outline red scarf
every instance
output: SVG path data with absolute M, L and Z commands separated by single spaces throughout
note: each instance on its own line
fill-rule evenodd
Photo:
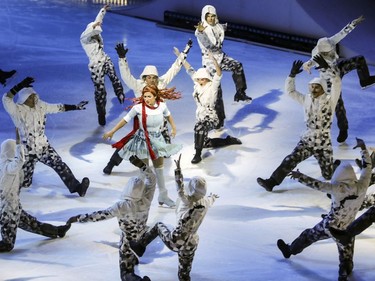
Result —
M 145 138 L 148 150 L 152 160 L 158 159 L 157 158 L 152 148 L 149 136 L 149 134 L 147 130 L 147 119 L 145 102 L 143 102 L 142 105 L 142 123 L 144 130 Z M 113 148 L 121 149 L 131 138 L 139 128 L 139 121 L 137 115 L 135 118 L 134 116 L 133 130 L 123 138 L 119 141 L 113 144 L 112 145 Z

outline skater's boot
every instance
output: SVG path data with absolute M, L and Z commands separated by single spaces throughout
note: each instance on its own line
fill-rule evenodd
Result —
M 3 242 L 5 241 L 0 241 L 0 252 L 10 252 L 14 247 L 15 246 L 9 243 Z
M 144 276 L 143 278 L 137 275 L 133 272 L 130 273 L 124 272 L 122 273 L 121 274 L 121 281 L 151 281 L 151 280 L 148 276 Z
M 115 163 L 113 161 L 109 161 L 105 168 L 103 169 L 103 173 L 109 175 L 111 174 L 113 167 L 114 169 Z
M 120 165 L 123 160 L 124 159 L 120 157 L 119 152 L 120 149 L 116 149 L 114 153 L 112 155 L 109 162 L 108 162 L 107 166 L 103 169 L 103 173 L 110 175 L 114 166 L 116 166 Z
M 106 125 L 106 117 L 104 113 L 98 113 L 98 121 L 99 125 L 104 126 Z
M 251 102 L 252 100 L 252 98 L 246 95 L 245 91 L 241 90 L 243 91 L 237 91 L 234 97 L 234 101 L 237 102 L 242 101 Z
M 168 192 L 165 186 L 164 172 L 164 168 L 163 167 L 161 168 L 155 168 L 155 172 L 157 183 L 157 184 L 159 191 L 158 201 L 160 206 L 164 205 L 164 204 L 171 208 L 174 208 L 176 205 L 174 201 L 168 196 Z
M 4 86 L 6 86 L 6 80 L 12 77 L 16 72 L 16 70 L 8 71 L 4 71 L 0 69 L 0 83 Z
M 42 223 L 40 228 L 40 232 L 37 232 L 40 234 L 47 237 L 52 238 L 57 238 L 58 236 L 58 227 L 47 223 Z
M 98 106 L 96 107 L 98 116 L 98 121 L 99 125 L 104 126 L 106 125 L 106 110 Z
M 234 137 L 228 135 L 225 139 L 219 138 L 210 138 L 210 144 L 212 148 L 216 148 L 221 147 L 238 144 L 242 144 L 242 143 L 238 138 L 234 138 Z
M 82 180 L 82 182 L 77 185 L 75 189 L 76 190 L 74 191 L 78 193 L 80 197 L 84 197 L 86 193 L 90 183 L 90 180 L 86 177 L 85 176 Z
M 340 130 L 339 134 L 337 138 L 337 142 L 342 143 L 347 139 L 348 135 L 348 131 L 346 130 Z
M 156 224 L 154 227 L 153 227 L 144 234 L 138 241 L 132 240 L 129 242 L 130 246 L 133 251 L 138 257 L 142 257 L 146 249 L 147 245 L 148 245 L 158 236 L 158 232 Z
M 69 229 L 70 229 L 71 225 L 72 224 L 67 224 L 65 225 L 59 226 L 57 227 L 57 231 L 58 237 L 63 238 L 66 234 Z
M 202 158 L 201 157 L 202 150 L 205 142 L 205 139 L 207 139 L 207 134 L 200 134 L 196 132 L 195 133 L 195 153 L 194 157 L 191 161 L 192 164 L 196 164 L 200 162 L 201 162 Z M 212 142 L 210 142 L 211 144 L 212 147 Z M 212 140 L 211 138 L 210 140 Z
M 366 229 L 371 226 L 374 221 L 375 223 L 375 207 L 372 207 L 369 209 L 349 225 L 346 230 L 340 230 L 330 227 L 329 229 L 333 237 L 335 237 L 341 244 L 346 245 L 350 243 L 352 241 L 353 237 L 361 233 Z
M 257 183 L 265 189 L 266 191 L 271 192 L 272 192 L 273 188 L 277 185 L 277 183 L 272 177 L 268 179 L 264 179 L 259 177 L 257 179 Z
M 202 150 L 196 149 L 195 154 L 192 160 L 191 161 L 192 164 L 196 164 L 200 162 L 201 162 L 202 158 L 201 159 L 201 154 Z
M 352 272 L 353 268 L 353 262 L 351 261 L 342 261 L 344 262 L 340 262 L 339 269 L 339 274 L 338 281 L 347 281 L 349 276 Z
M 362 56 L 358 56 L 358 58 L 357 65 L 358 63 L 357 72 L 358 76 L 360 80 L 360 84 L 363 90 L 375 84 L 375 76 L 370 76 L 368 66 L 366 61 L 364 57 Z
M 277 242 L 277 246 L 280 250 L 282 253 L 285 259 L 286 258 L 290 258 L 291 254 L 292 254 L 290 248 L 291 247 L 287 244 L 281 239 L 280 238 Z
M 245 94 L 246 88 L 247 90 L 246 80 L 243 69 L 242 64 L 241 64 L 239 69 L 233 73 L 232 77 L 235 84 L 236 89 L 236 93 L 234 97 L 234 102 L 243 101 L 251 102 L 252 100 L 253 99 Z

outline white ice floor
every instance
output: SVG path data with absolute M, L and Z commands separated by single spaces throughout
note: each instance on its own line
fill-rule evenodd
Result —
M 256 177 L 268 177 L 281 161 L 295 146 L 304 127 L 302 111 L 299 105 L 283 94 L 284 81 L 294 59 L 307 60 L 307 56 L 246 43 L 226 40 L 225 47 L 226 52 L 244 64 L 248 85 L 248 94 L 254 99 L 252 104 L 233 103 L 234 86 L 229 73 L 225 73 L 222 84 L 227 117 L 224 131 L 212 135 L 229 134 L 241 138 L 243 145 L 205 151 L 205 159 L 199 165 L 192 165 L 190 161 L 193 155 L 193 133 L 195 105 L 191 96 L 192 82 L 183 69 L 171 84 L 183 93 L 184 99 L 167 103 L 177 124 L 178 133 L 174 142 L 183 144 L 182 166 L 185 179 L 199 174 L 207 179 L 209 192 L 219 193 L 220 197 L 209 212 L 199 231 L 200 243 L 194 261 L 191 276 L 193 281 L 214 281 L 303 280 L 326 281 L 337 280 L 338 255 L 335 243 L 331 239 L 317 243 L 285 261 L 275 244 L 280 237 L 289 243 L 305 229 L 313 226 L 320 221 L 320 215 L 328 210 L 330 202 L 325 195 L 288 179 L 271 194 L 256 184 Z M 90 101 L 86 111 L 77 111 L 48 116 L 47 133 L 50 141 L 79 179 L 87 175 L 92 182 L 85 198 L 71 195 L 53 170 L 41 164 L 37 166 L 32 187 L 21 191 L 22 206 L 41 220 L 62 225 L 70 216 L 107 207 L 116 201 L 128 178 L 137 174 L 137 170 L 127 162 L 116 168 L 111 176 L 102 175 L 102 171 L 113 151 L 109 143 L 101 139 L 102 133 L 115 125 L 124 112 L 124 106 L 119 105 L 108 80 L 108 122 L 105 128 L 98 126 L 92 86 L 87 67 L 87 59 L 80 45 L 79 36 L 89 21 L 93 21 L 100 7 L 74 1 L 2 0 L 0 14 L 1 37 L 0 42 L 1 70 L 17 69 L 18 73 L 2 91 L 5 92 L 28 75 L 35 78 L 34 88 L 45 101 L 73 104 L 85 99 Z M 117 243 L 119 239 L 118 222 L 114 219 L 98 223 L 74 224 L 65 238 L 52 240 L 19 230 L 15 248 L 12 252 L 0 255 L 0 280 L 14 281 L 39 280 L 53 281 L 100 280 L 119 280 L 118 255 Z M 129 49 L 128 60 L 134 76 L 138 76 L 146 64 L 155 64 L 162 74 L 174 60 L 173 47 L 182 48 L 191 36 L 195 40 L 188 59 L 195 68 L 201 67 L 200 52 L 193 33 L 160 28 L 152 22 L 108 13 L 103 23 L 105 48 L 117 67 L 117 56 L 114 47 L 117 42 L 124 41 Z M 353 148 L 356 137 L 363 138 L 369 146 L 375 146 L 373 107 L 375 100 L 375 88 L 360 90 L 356 73 L 349 73 L 343 80 L 343 92 L 350 128 L 347 143 L 340 145 L 336 142 L 337 126 L 333 124 L 334 157 L 353 161 L 360 153 Z M 154 281 L 177 281 L 177 256 L 156 240 L 148 249 L 136 271 L 141 275 L 147 275 Z M 354 258 L 355 266 L 351 280 L 375 280 L 375 228 L 370 228 L 357 238 Z M 161 221 L 173 226 L 175 221 L 174 210 L 158 207 L 155 199 L 150 213 L 149 224 Z M 13 137 L 13 123 L 0 105 L 0 141 Z M 166 182 L 172 198 L 177 198 L 173 177 L 174 161 L 166 158 L 165 169 Z M 297 167 L 303 172 L 315 177 L 320 177 L 320 171 L 315 159 L 309 159 Z M 307 92 L 307 82 L 314 77 L 304 73 L 298 76 L 297 86 L 302 92 Z M 115 136 L 119 138 L 130 130 L 129 125 Z M 127 97 L 133 97 L 127 87 Z

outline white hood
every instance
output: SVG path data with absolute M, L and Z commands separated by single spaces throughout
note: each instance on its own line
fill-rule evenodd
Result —
M 331 182 L 333 184 L 339 184 L 337 183 L 343 182 L 349 184 L 353 183 L 353 182 L 357 181 L 357 178 L 353 168 L 349 163 L 341 162 L 341 163 L 336 169 L 332 177 Z
M 1 148 L 0 157 L 1 161 L 12 160 L 15 158 L 16 148 L 16 141 L 12 139 L 7 139 L 1 143 Z
M 17 94 L 18 96 L 17 103 L 19 104 L 23 104 L 28 98 L 30 95 L 34 94 L 38 97 L 37 93 L 35 91 L 32 87 L 26 87 L 28 88 L 24 88 Z
M 327 85 L 326 80 L 318 77 L 314 78 L 308 83 L 311 84 L 320 84 L 322 87 L 325 93 L 327 93 L 328 89 Z
M 127 199 L 138 200 L 142 198 L 144 193 L 145 185 L 143 180 L 139 177 L 131 177 L 128 181 L 121 195 L 121 199 Z
M 197 177 L 193 177 L 189 182 L 187 186 L 185 186 L 185 191 L 188 196 L 195 199 L 193 200 L 196 201 L 197 201 L 205 196 L 207 192 L 207 186 L 206 181 L 203 177 L 195 176 Z
M 201 17 L 201 22 L 206 24 L 207 26 L 207 23 L 205 17 L 207 13 L 213 14 L 217 16 L 216 17 L 215 23 L 217 23 L 219 22 L 215 7 L 211 5 L 207 5 L 202 8 Z

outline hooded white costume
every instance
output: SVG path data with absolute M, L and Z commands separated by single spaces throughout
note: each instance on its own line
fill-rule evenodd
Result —
M 52 104 L 42 101 L 34 89 L 30 87 L 22 88 L 18 94 L 17 104 L 13 99 L 17 91 L 13 90 L 19 86 L 16 85 L 7 93 L 3 95 L 2 100 L 5 109 L 10 116 L 15 126 L 19 131 L 21 142 L 25 147 L 25 162 L 23 167 L 24 179 L 20 187 L 29 187 L 32 183 L 35 165 L 39 161 L 54 169 L 68 188 L 71 193 L 78 192 L 80 196 L 84 196 L 90 181 L 85 177 L 81 184 L 75 177 L 70 169 L 50 144 L 45 133 L 46 121 L 46 115 L 63 112 L 70 110 L 78 110 L 85 109 L 75 105 L 57 104 Z M 25 101 L 32 95 L 34 95 L 34 107 L 26 106 Z
M 116 217 L 121 231 L 121 235 L 119 249 L 119 258 L 122 280 L 128 280 L 123 276 L 129 274 L 134 274 L 134 267 L 137 263 L 137 258 L 131 250 L 129 246 L 129 241 L 139 239 L 148 230 L 147 222 L 149 211 L 154 194 L 156 185 L 156 179 L 155 175 L 150 167 L 143 169 L 141 169 L 142 175 L 138 177 L 134 177 L 130 178 L 122 193 L 119 201 L 106 209 L 76 216 L 78 222 L 95 222 L 110 219 Z M 128 279 L 131 280 L 143 280 L 141 279 Z M 138 278 L 133 275 L 132 278 Z
M 177 221 L 175 229 L 171 230 L 162 222 L 156 223 L 139 241 L 131 243 L 131 247 L 138 256 L 142 256 L 148 244 L 152 242 L 158 235 L 167 247 L 171 250 L 178 253 L 179 261 L 178 277 L 180 281 L 185 281 L 190 280 L 190 274 L 194 255 L 199 243 L 199 237 L 197 233 L 198 229 L 207 213 L 208 208 L 212 206 L 218 196 L 213 194 L 206 197 L 207 189 L 207 185 L 205 179 L 201 177 L 193 177 L 186 188 L 184 187 L 183 176 L 179 168 L 175 170 L 175 177 L 177 188 L 179 198 L 177 202 L 176 217 Z
M 0 252 L 8 252 L 13 249 L 16 241 L 16 236 L 18 227 L 24 230 L 37 234 L 43 235 L 51 238 L 64 237 L 70 226 L 54 226 L 50 224 L 40 222 L 34 217 L 23 210 L 20 201 L 19 192 L 20 181 L 22 177 L 22 167 L 25 160 L 24 155 L 23 146 L 19 144 L 16 145 L 16 140 L 8 139 L 1 144 L 0 161 L 0 205 L 1 209 L 0 218 L 1 236 L 2 240 L 0 242 Z
M 329 231 L 330 227 L 340 229 L 344 229 L 354 220 L 357 213 L 360 208 L 365 196 L 371 177 L 371 165 L 368 165 L 362 169 L 358 180 L 352 166 L 347 163 L 341 163 L 336 169 L 332 177 L 331 182 L 323 182 L 300 173 L 296 178 L 299 182 L 311 188 L 327 193 L 331 198 L 331 207 L 329 213 L 323 216 L 323 220 L 310 229 L 305 230 L 288 246 L 281 238 L 278 242 L 278 246 L 286 259 L 292 255 L 296 255 L 315 242 L 333 237 Z M 351 242 L 345 246 L 336 241 L 339 253 L 339 280 L 346 280 L 347 276 L 352 272 L 353 264 L 354 237 Z M 366 149 L 361 151 L 363 161 L 367 163 L 371 163 L 370 156 Z
M 114 65 L 109 56 L 104 51 L 104 46 L 103 39 L 101 35 L 102 31 L 101 25 L 107 10 L 104 6 L 99 12 L 96 17 L 94 22 L 89 23 L 86 28 L 82 33 L 80 39 L 81 44 L 89 60 L 88 68 L 91 74 L 91 79 L 95 88 L 95 92 L 94 92 L 99 124 L 103 126 L 106 124 L 106 108 L 107 94 L 105 86 L 105 75 L 107 75 L 111 81 L 115 93 L 121 105 L 124 101 L 125 96 L 124 94 L 123 87 L 120 80 L 117 76 Z
M 234 98 L 235 101 L 239 101 L 243 100 L 247 101 L 251 101 L 252 99 L 246 95 L 245 90 L 246 92 L 247 86 L 246 79 L 243 68 L 242 63 L 224 53 L 222 49 L 225 36 L 226 24 L 220 24 L 215 7 L 211 5 L 207 5 L 203 7 L 201 14 L 201 23 L 204 28 L 202 32 L 196 29 L 195 34 L 202 53 L 202 66 L 206 68 L 212 77 L 215 72 L 215 65 L 209 57 L 208 52 L 210 51 L 220 66 L 223 71 L 231 71 L 233 80 L 235 84 L 236 90 Z M 225 118 L 224 107 L 222 100 L 221 88 L 218 95 L 217 107 L 218 115 L 222 126 Z M 206 19 L 207 14 L 216 15 L 214 25 L 209 24 Z

